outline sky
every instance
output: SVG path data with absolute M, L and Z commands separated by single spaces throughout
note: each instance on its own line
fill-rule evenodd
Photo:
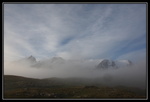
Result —
M 23 58 L 32 55 L 39 60 L 43 59 L 47 59 L 52 57 L 57 56 L 61 57 L 65 59 L 104 59 L 104 58 L 116 60 L 119 59 L 127 59 L 132 60 L 145 59 L 146 57 L 146 4 L 4 4 L 4 60 L 15 60 Z

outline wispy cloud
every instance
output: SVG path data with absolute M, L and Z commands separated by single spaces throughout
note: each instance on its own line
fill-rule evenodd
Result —
M 15 55 L 22 56 L 26 56 L 33 55 L 38 58 L 47 58 L 55 56 L 61 56 L 65 58 L 114 58 L 116 59 L 122 56 L 135 51 L 136 52 L 146 49 L 145 43 L 146 33 L 146 4 L 4 4 L 4 55 L 7 56 L 5 59 L 10 59 L 8 58 Z M 147 53 L 143 51 L 142 53 Z M 138 47 L 143 46 L 145 47 Z

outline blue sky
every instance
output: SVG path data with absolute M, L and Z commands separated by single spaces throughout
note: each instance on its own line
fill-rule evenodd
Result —
M 145 58 L 146 54 L 146 4 L 4 4 L 4 60 L 13 60 L 25 57 L 32 55 L 39 59 L 52 58 L 50 57 L 59 56 L 68 59 L 84 58 L 85 59 L 91 58 L 93 59 L 97 58 L 124 59 L 132 59 Z

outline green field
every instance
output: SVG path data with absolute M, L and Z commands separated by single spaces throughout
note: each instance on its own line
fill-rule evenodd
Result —
M 4 99 L 15 98 L 15 99 L 18 98 L 35 98 L 57 99 L 63 98 L 66 99 L 88 99 L 86 98 L 95 99 L 104 99 L 102 98 L 108 99 L 112 98 L 117 99 L 115 98 L 128 99 L 145 99 L 146 97 L 146 90 L 144 90 L 137 88 L 121 86 L 111 87 L 106 86 L 96 83 L 92 83 L 85 81 L 83 80 L 85 79 L 71 78 L 56 78 L 40 79 L 24 78 L 26 77 L 8 75 L 4 75 L 4 94 Z

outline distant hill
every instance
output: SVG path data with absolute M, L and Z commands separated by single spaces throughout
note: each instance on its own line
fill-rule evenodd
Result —
M 114 87 L 110 87 L 102 85 L 97 84 L 92 82 L 87 82 L 87 79 L 71 78 L 56 78 L 38 79 L 28 78 L 19 76 L 9 75 L 4 75 L 4 98 L 145 98 L 146 96 L 146 90 L 142 90 L 137 88 L 127 87 L 122 86 Z
M 4 75 L 4 86 L 6 87 L 3 87 L 7 90 L 10 89 L 19 88 L 34 87 L 55 87 L 53 86 L 57 87 L 55 86 L 59 87 L 72 86 L 80 85 L 78 86 L 83 85 L 89 85 L 93 84 L 94 81 L 95 80 L 90 80 L 87 78 L 54 78 L 56 77 L 42 79 L 26 78 L 26 77 L 11 75 Z M 94 83 L 95 85 L 99 85 L 101 84 L 95 83 Z

